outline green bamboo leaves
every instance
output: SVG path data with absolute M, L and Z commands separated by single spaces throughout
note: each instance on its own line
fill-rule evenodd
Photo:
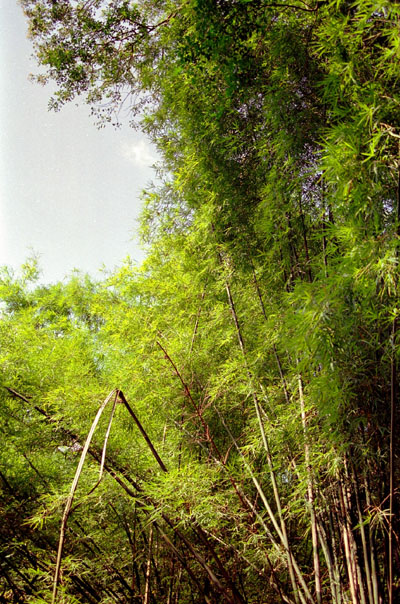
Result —
M 80 480 L 87 494 L 98 479 L 98 465 L 105 468 L 102 482 L 71 515 L 59 592 L 72 601 L 210 602 L 373 604 L 395 601 L 399 591 L 397 493 L 399 454 L 395 428 L 398 417 L 398 186 L 400 119 L 398 86 L 399 4 L 382 0 L 286 2 L 110 1 L 48 3 L 38 0 L 23 0 L 39 61 L 59 86 L 56 108 L 82 92 L 105 123 L 127 93 L 132 100 L 132 120 L 137 119 L 159 149 L 161 185 L 145 193 L 141 232 L 149 254 L 140 268 L 128 262 L 99 284 L 83 277 L 49 287 L 33 285 L 38 269 L 28 262 L 21 280 L 3 272 L 0 341 L 2 368 L 1 428 L 10 442 L 9 452 L 0 452 L 5 528 L 0 530 L 5 590 L 15 602 L 23 591 L 28 601 L 50 600 L 49 568 L 57 562 L 54 545 L 62 513 L 60 505 L 77 473 L 78 455 L 71 450 L 88 433 L 103 393 L 116 383 L 120 389 L 111 432 L 101 418 Z M 26 533 L 9 521 L 10 508 L 18 507 L 30 528 Z M 43 555 L 47 563 L 36 582 L 28 575 Z M 11 542 L 16 561 L 7 556 Z M 113 578 L 104 581 L 107 565 Z M 107 456 L 100 453 L 107 439 Z

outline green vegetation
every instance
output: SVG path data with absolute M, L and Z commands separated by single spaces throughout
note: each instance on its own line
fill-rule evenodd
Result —
M 85 96 L 100 126 L 112 122 L 122 102 L 130 107 L 132 120 L 140 123 L 161 152 L 162 185 L 146 194 L 141 233 L 149 255 L 140 268 L 127 263 L 100 283 L 79 275 L 62 284 L 38 286 L 36 263 L 28 261 L 20 278 L 3 269 L 1 280 L 0 354 L 1 358 L 0 426 L 7 443 L 0 449 L 0 600 L 6 602 L 229 604 L 394 604 L 400 593 L 400 517 L 398 513 L 399 445 L 396 436 L 399 343 L 398 314 L 400 83 L 400 3 L 386 0 L 280 0 L 137 0 L 22 0 L 39 62 L 59 88 L 51 104 L 56 110 L 77 96 Z M 104 408 L 91 442 L 85 443 L 97 412 Z

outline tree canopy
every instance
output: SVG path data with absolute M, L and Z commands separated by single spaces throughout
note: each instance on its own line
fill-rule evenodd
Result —
M 286 604 L 394 604 L 400 589 L 398 490 L 399 469 L 398 418 L 398 308 L 400 91 L 399 87 L 400 3 L 383 0 L 286 1 L 252 0 L 112 0 L 21 0 L 39 64 L 45 68 L 38 81 L 54 80 L 59 87 L 49 106 L 57 110 L 74 98 L 85 99 L 99 125 L 118 124 L 121 106 L 129 107 L 130 122 L 145 130 L 160 152 L 162 184 L 145 193 L 141 232 L 148 254 L 141 267 L 127 262 L 99 283 L 79 274 L 64 283 L 39 285 L 36 264 L 28 261 L 20 278 L 4 268 L 0 280 L 1 312 L 0 339 L 1 361 L 0 424 L 8 446 L 1 448 L 0 598 L 6 602 L 80 602 Z

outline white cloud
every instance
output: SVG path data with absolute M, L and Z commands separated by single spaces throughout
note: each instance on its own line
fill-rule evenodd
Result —
M 122 148 L 122 155 L 129 161 L 135 165 L 140 166 L 146 166 L 150 167 L 155 163 L 156 159 L 155 154 L 153 156 L 153 151 L 150 145 L 144 140 L 139 140 L 139 141 L 128 144 L 125 143 Z

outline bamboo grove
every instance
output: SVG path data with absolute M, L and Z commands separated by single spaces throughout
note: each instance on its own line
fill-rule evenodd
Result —
M 0 425 L 4 443 L 0 451 L 0 602 L 217 604 L 394 604 L 399 596 L 400 567 L 398 497 L 399 461 L 398 419 L 400 163 L 400 3 L 386 0 L 283 1 L 257 0 L 21 0 L 41 71 L 38 81 L 54 80 L 58 88 L 49 105 L 56 110 L 76 98 L 87 101 L 97 125 L 115 124 L 122 114 L 145 131 L 161 153 L 158 184 L 144 193 L 141 234 L 148 256 L 140 267 L 127 260 L 100 282 L 78 274 L 59 284 L 40 285 L 36 262 L 27 260 L 19 277 L 4 267 L 1 276 L 1 366 Z

